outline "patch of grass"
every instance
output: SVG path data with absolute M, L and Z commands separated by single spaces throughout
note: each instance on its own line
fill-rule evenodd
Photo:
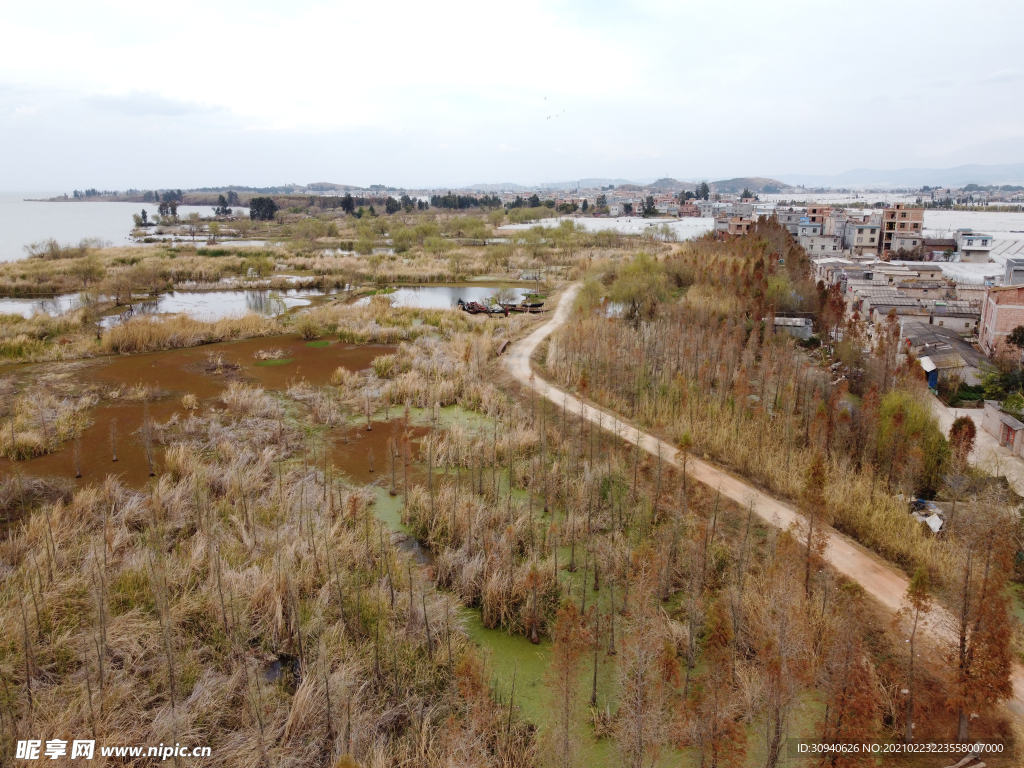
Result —
M 281 358 L 279 359 L 271 359 L 260 361 L 253 364 L 256 366 L 265 367 L 280 366 L 294 362 L 294 358 Z
M 148 574 L 141 570 L 124 569 L 111 583 L 109 602 L 111 613 L 115 616 L 120 616 L 137 607 L 148 613 L 153 613 L 155 606 Z
M 325 348 L 331 345 L 328 340 L 320 340 L 318 341 L 312 341 L 305 344 L 306 347 L 319 348 Z

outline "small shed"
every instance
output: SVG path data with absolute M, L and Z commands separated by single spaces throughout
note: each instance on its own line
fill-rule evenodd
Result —
M 929 356 L 920 357 L 918 361 L 924 371 L 925 371 L 929 388 L 934 390 L 937 389 L 938 371 L 937 365 L 935 363 Z
M 810 318 L 800 317 L 775 316 L 774 321 L 774 327 L 776 332 L 787 332 L 792 336 L 805 340 L 809 339 L 813 333 L 813 322 Z
M 982 427 L 998 441 L 1000 446 L 1007 448 L 1011 454 L 1020 456 L 1024 450 L 1024 423 L 1002 409 L 999 403 L 995 401 L 986 400 L 983 414 Z

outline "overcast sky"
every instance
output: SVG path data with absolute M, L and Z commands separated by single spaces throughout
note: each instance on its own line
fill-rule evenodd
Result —
M 1020 54 L 1024 2 L 950 2 L 661 2 L 522 0 L 511 2 L 337 2 L 316 0 L 146 3 L 112 0 L 38 1 L 0 6 L 0 190 L 257 185 L 321 181 L 415 187 L 510 181 L 525 184 L 590 177 L 713 179 L 738 175 L 831 174 L 855 168 L 945 167 L 967 163 L 1024 162 L 1024 67 Z

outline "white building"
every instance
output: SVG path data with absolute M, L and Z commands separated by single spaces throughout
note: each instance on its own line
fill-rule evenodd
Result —
M 844 247 L 860 253 L 867 251 L 877 251 L 879 241 L 880 227 L 879 223 L 860 222 L 851 220 L 846 222 L 843 237 Z
M 833 235 L 813 235 L 811 236 L 800 236 L 798 239 L 799 243 L 809 254 L 834 253 L 838 253 L 843 251 L 843 243 L 841 237 Z
M 961 262 L 976 263 L 988 263 L 994 240 L 992 236 L 977 232 L 969 228 L 957 229 L 955 237 Z

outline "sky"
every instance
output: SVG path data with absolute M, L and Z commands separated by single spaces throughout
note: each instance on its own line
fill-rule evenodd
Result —
M 513 2 L 335 2 L 327 0 L 143 3 L 118 0 L 56 1 L 0 4 L 0 191 L 201 187 L 230 184 L 260 186 L 321 181 L 414 188 L 509 182 L 532 184 L 589 177 L 706 179 L 793 174 L 833 174 L 856 168 L 940 167 L 1024 162 L 1024 66 L 1019 55 L 1024 3 L 992 1 L 731 2 L 517 0 Z

